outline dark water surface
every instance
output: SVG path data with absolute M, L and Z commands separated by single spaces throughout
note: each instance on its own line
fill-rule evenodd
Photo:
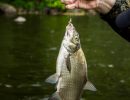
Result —
M 44 82 L 47 77 L 55 72 L 55 68 L 56 60 L 62 39 L 64 35 L 65 27 L 70 17 L 64 16 L 35 16 L 29 15 L 31 16 L 25 16 L 28 20 L 23 24 L 14 23 L 13 18 L 7 18 L 0 15 L 0 100 L 43 100 L 43 98 L 48 96 L 52 94 L 55 90 L 54 86 Z M 119 36 L 104 22 L 97 17 L 93 16 L 85 16 L 83 17 L 73 17 L 73 22 L 76 27 L 77 31 L 80 33 L 80 37 L 83 50 L 86 56 L 88 64 L 88 72 L 89 78 L 99 91 L 96 92 L 88 91 L 84 91 L 84 92 L 82 97 L 86 100 L 130 100 L 130 43 L 124 40 Z

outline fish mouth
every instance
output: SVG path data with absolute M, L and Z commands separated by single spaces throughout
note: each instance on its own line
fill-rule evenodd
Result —
M 66 30 L 66 35 L 68 39 L 69 37 L 71 40 L 76 32 L 75 27 L 74 28 L 73 24 L 69 23 L 71 24 L 67 25 Z
M 70 29 L 74 27 L 72 23 L 70 23 L 67 25 L 67 29 Z
M 70 31 L 71 32 L 75 30 L 75 28 L 71 22 L 69 21 L 68 25 L 66 26 L 66 30 Z

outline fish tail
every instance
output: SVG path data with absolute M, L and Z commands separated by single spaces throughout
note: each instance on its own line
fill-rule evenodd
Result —
M 47 100 L 62 100 L 58 93 L 56 92 Z

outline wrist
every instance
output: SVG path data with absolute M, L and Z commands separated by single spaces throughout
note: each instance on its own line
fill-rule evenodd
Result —
M 97 12 L 105 14 L 109 12 L 112 8 L 116 1 L 117 0 L 95 0 L 97 1 L 97 5 L 96 10 Z

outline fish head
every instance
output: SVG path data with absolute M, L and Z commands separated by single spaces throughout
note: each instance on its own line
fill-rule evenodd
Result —
M 72 23 L 69 21 L 69 24 L 66 26 L 66 30 L 64 38 L 64 42 L 63 43 L 67 50 L 72 53 L 76 52 L 80 47 L 80 40 L 79 35 Z

